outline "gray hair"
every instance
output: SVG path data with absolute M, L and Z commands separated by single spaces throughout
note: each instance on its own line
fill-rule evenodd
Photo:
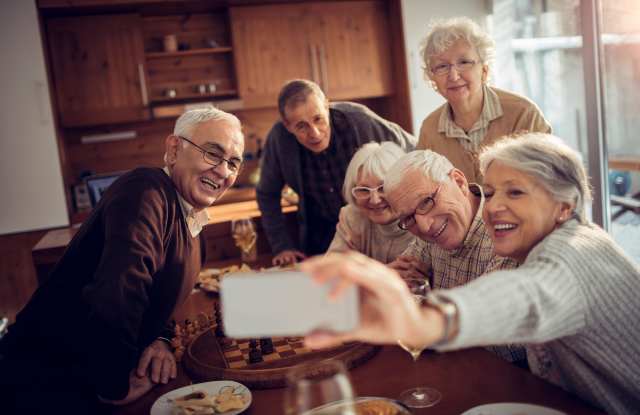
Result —
M 309 80 L 301 79 L 296 79 L 286 82 L 285 84 L 281 89 L 278 98 L 278 108 L 280 115 L 283 120 L 286 120 L 285 113 L 285 108 L 289 106 L 293 107 L 306 101 L 309 95 L 314 94 L 322 100 L 326 100 L 325 95 L 319 85 Z
M 241 130 L 241 122 L 236 116 L 216 108 L 211 105 L 205 105 L 207 106 L 186 111 L 177 119 L 173 131 L 173 135 L 185 137 L 191 139 L 192 135 L 198 124 L 210 121 L 224 121 L 236 126 Z M 163 158 L 166 165 L 167 163 L 167 154 L 165 153 Z M 183 149 L 187 144 L 186 142 L 182 142 Z
M 568 146 L 559 138 L 550 134 L 538 133 L 527 133 L 504 139 L 485 149 L 480 156 L 480 169 L 484 175 L 492 162 L 497 161 L 532 177 L 549 192 L 555 201 L 575 204 L 574 212 L 580 222 L 585 224 L 585 204 L 591 201 L 591 193 L 587 175 L 580 154 Z
M 388 171 L 384 181 L 385 192 L 390 192 L 400 185 L 406 174 L 415 170 L 422 172 L 425 177 L 437 183 L 443 183 L 451 181 L 449 174 L 454 168 L 451 162 L 445 157 L 438 153 L 428 150 L 416 150 L 404 155 L 395 162 Z
M 433 56 L 444 52 L 460 39 L 464 40 L 475 49 L 482 63 L 488 65 L 492 63 L 495 53 L 495 43 L 491 37 L 484 31 L 472 20 L 466 17 L 457 17 L 445 20 L 436 20 L 431 23 L 429 30 L 422 42 L 420 54 L 423 59 L 423 66 L 424 74 L 428 77 L 431 72 L 430 61 Z
M 401 147 L 394 142 L 388 141 L 383 143 L 371 142 L 363 145 L 353 156 L 347 168 L 342 191 L 345 199 L 349 204 L 354 204 L 355 200 L 351 192 L 357 181 L 359 175 L 371 175 L 383 180 L 390 167 L 401 157 L 405 154 Z

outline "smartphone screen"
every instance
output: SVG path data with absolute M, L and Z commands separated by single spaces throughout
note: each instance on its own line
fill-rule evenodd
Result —
M 332 283 L 322 284 L 315 283 L 307 273 L 296 271 L 268 272 L 228 274 L 222 279 L 220 293 L 223 322 L 225 333 L 228 337 L 239 338 L 251 338 L 281 336 L 302 336 L 319 329 L 340 332 L 353 330 L 359 322 L 359 297 L 357 287 L 351 286 L 337 299 L 329 301 L 329 293 L 332 287 Z

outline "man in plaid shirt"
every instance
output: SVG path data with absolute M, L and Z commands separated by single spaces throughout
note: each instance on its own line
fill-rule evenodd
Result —
M 389 266 L 395 269 L 405 278 L 428 276 L 431 287 L 435 289 L 450 288 L 464 284 L 492 270 L 514 268 L 519 265 L 515 260 L 494 255 L 493 243 L 485 227 L 482 217 L 484 198 L 481 186 L 468 183 L 463 173 L 452 165 L 447 158 L 429 150 L 418 150 L 403 156 L 391 167 L 384 179 L 384 189 L 387 201 L 399 216 L 399 226 L 419 237 Z M 519 365 L 527 365 L 524 347 L 509 345 L 488 348 L 500 356 Z
M 293 80 L 284 85 L 279 95 L 278 104 L 281 120 L 277 122 L 268 134 L 262 160 L 260 181 L 257 187 L 257 199 L 262 215 L 262 223 L 274 254 L 274 264 L 279 265 L 295 262 L 309 255 L 324 253 L 333 239 L 340 209 L 345 203 L 341 192 L 346 169 L 354 153 L 364 144 L 371 141 L 393 141 L 406 150 L 413 150 L 416 140 L 399 126 L 380 117 L 363 105 L 347 102 L 329 103 L 319 86 L 309 80 Z M 299 241 L 294 241 L 289 237 L 280 205 L 281 191 L 288 184 L 300 197 L 298 209 Z

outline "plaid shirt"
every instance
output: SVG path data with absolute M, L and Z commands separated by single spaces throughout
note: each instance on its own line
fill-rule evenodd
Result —
M 445 134 L 448 137 L 457 138 L 463 147 L 468 151 L 477 152 L 487 132 L 490 122 L 502 116 L 503 110 L 498 95 L 485 84 L 483 87 L 483 107 L 479 118 L 468 132 L 466 132 L 454 122 L 451 116 L 451 108 L 448 103 L 446 110 L 442 112 L 438 124 L 438 132 Z
M 432 288 L 437 289 L 447 289 L 466 284 L 482 275 L 495 270 L 516 268 L 518 264 L 515 260 L 494 255 L 493 244 L 482 219 L 482 211 L 485 199 L 480 186 L 476 184 L 470 184 L 470 191 L 480 198 L 478 210 L 461 247 L 455 250 L 446 250 L 433 243 L 427 242 L 417 238 L 412 242 L 402 255 L 420 259 L 427 267 L 433 275 Z M 521 346 L 515 345 L 493 346 L 486 348 L 510 362 L 519 361 L 524 361 L 526 357 L 525 349 Z
M 301 145 L 302 158 L 302 176 L 305 183 L 305 196 L 311 198 L 321 208 L 317 210 L 329 222 L 338 223 L 340 210 L 346 203 L 342 196 L 342 189 L 347 167 L 354 153 L 358 150 L 360 143 L 354 139 L 348 139 L 349 132 L 335 114 L 331 114 L 331 135 L 329 147 L 320 153 L 314 153 Z

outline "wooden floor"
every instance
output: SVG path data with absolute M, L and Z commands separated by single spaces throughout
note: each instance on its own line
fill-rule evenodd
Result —
M 31 249 L 47 231 L 37 231 L 5 236 L 0 236 L 0 317 L 6 316 L 13 322 L 16 314 L 27 302 L 37 287 L 37 278 L 31 255 Z

